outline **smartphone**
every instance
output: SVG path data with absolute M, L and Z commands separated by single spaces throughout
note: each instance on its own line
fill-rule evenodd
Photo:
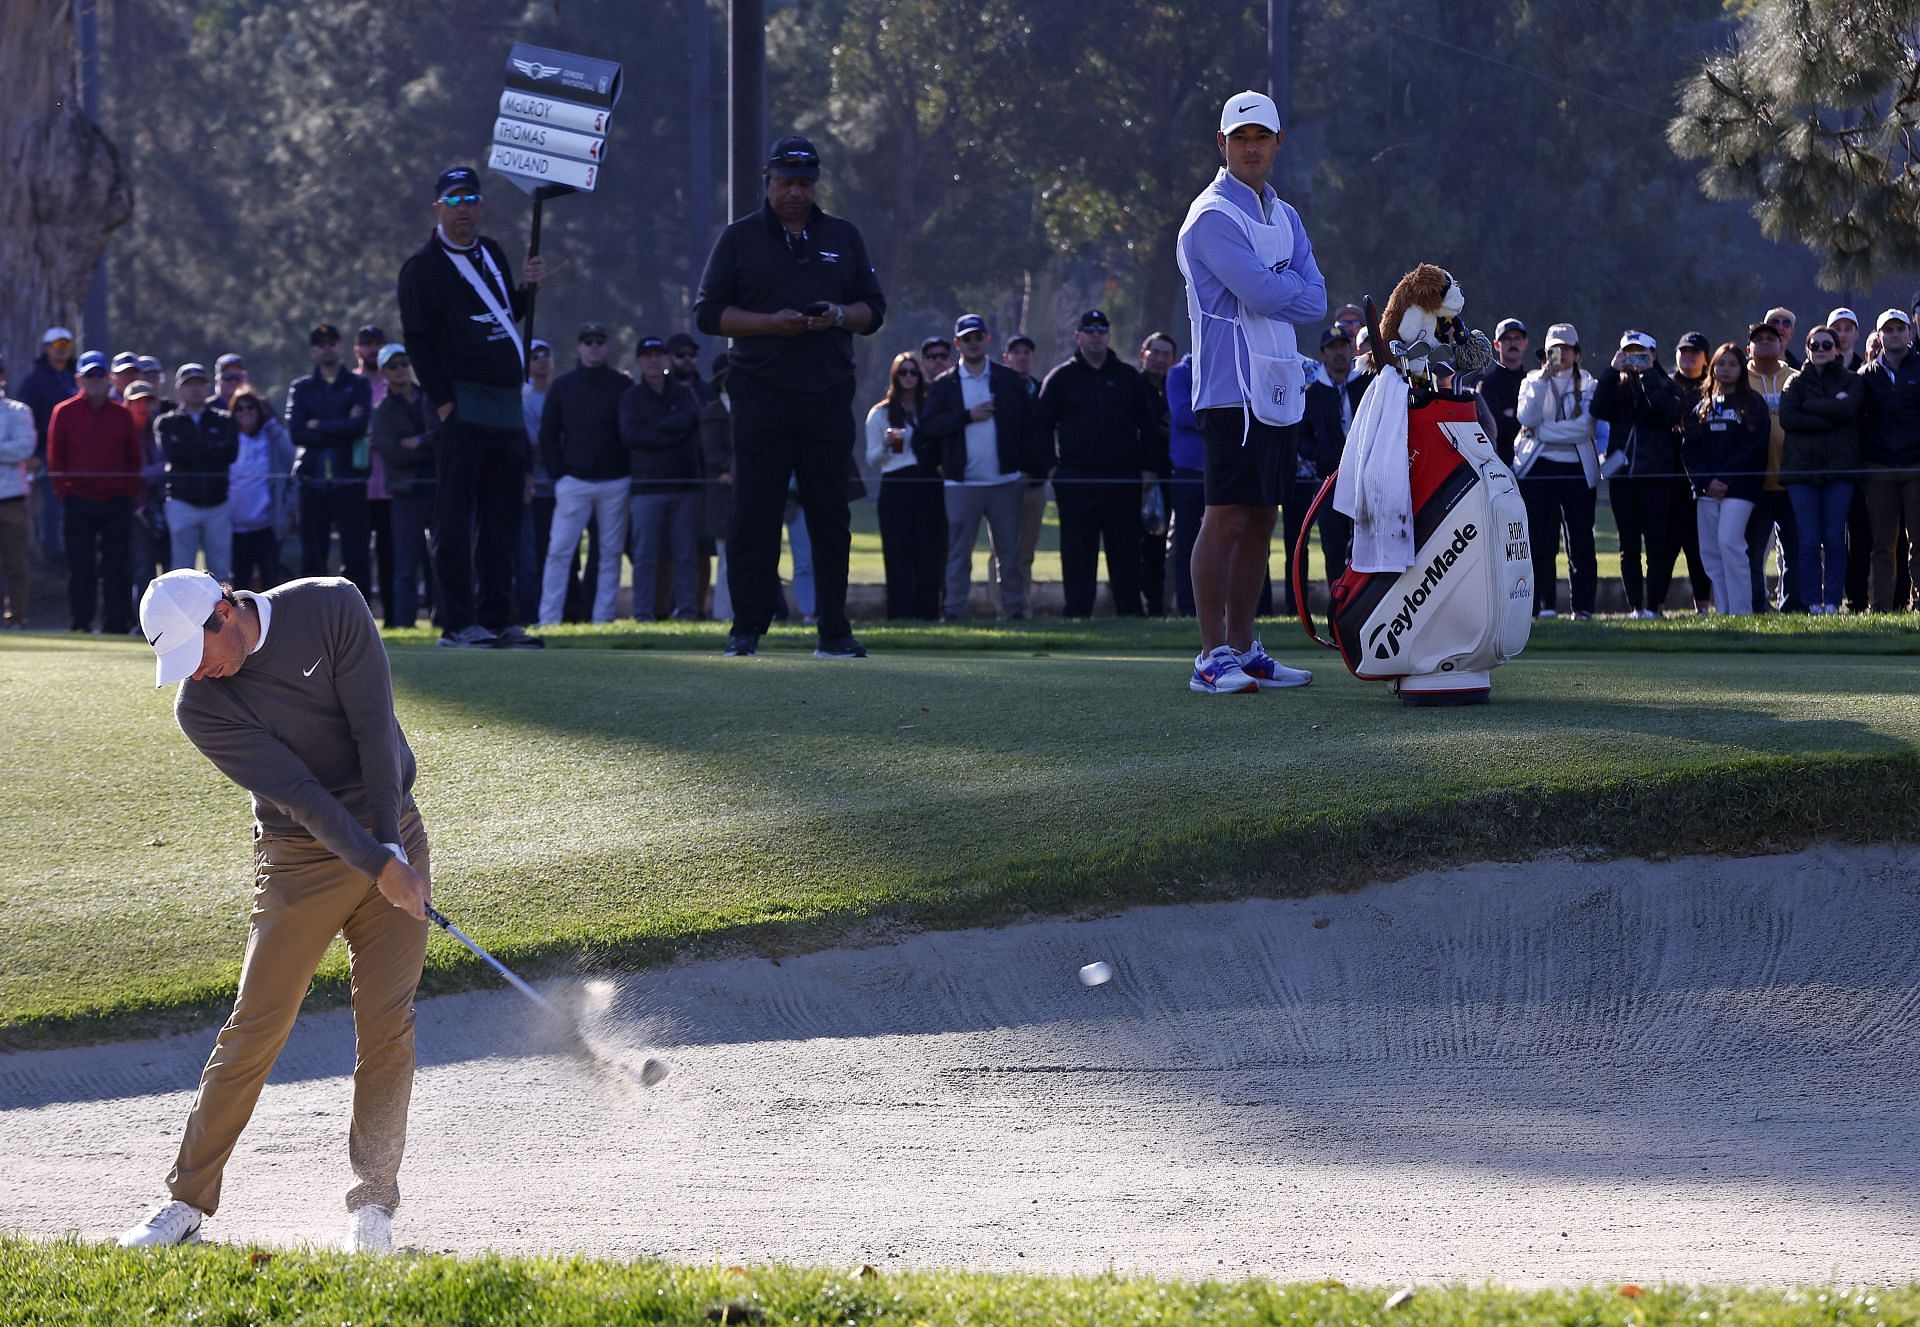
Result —
M 806 305 L 801 311 L 807 317 L 819 317 L 827 315 L 831 310 L 832 306 L 829 301 L 819 300 Z
M 1644 351 L 1630 353 L 1625 356 L 1624 363 L 1627 368 L 1644 371 L 1650 368 L 1652 363 L 1652 358 L 1650 354 Z
M 1564 367 L 1566 360 L 1564 347 L 1557 345 L 1546 350 L 1546 363 L 1554 368 Z

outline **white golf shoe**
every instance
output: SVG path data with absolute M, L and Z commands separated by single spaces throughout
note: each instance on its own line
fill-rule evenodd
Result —
M 157 1247 L 200 1242 L 205 1214 L 184 1201 L 166 1200 L 156 1204 L 141 1222 L 128 1228 L 118 1236 L 117 1245 L 128 1248 Z
M 350 1212 L 348 1216 L 345 1246 L 347 1252 L 385 1254 L 393 1252 L 392 1224 L 394 1215 L 386 1208 L 375 1205 L 368 1205 Z

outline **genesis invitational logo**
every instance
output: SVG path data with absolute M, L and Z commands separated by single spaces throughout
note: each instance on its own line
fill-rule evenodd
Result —
M 1389 621 L 1380 623 L 1368 634 L 1367 643 L 1377 660 L 1386 660 L 1400 654 L 1400 637 L 1411 630 L 1418 614 L 1479 533 L 1477 526 L 1469 522 L 1455 529 L 1452 541 L 1433 558 L 1420 581 L 1409 594 L 1403 596 L 1403 607 Z
M 540 80 L 556 77 L 563 71 L 560 67 L 545 65 L 539 62 L 512 58 L 511 62 L 516 69 L 531 79 Z

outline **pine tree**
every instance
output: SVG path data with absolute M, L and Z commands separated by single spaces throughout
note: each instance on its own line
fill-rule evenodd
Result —
M 1920 0 L 1756 0 L 1730 49 L 1709 57 L 1681 89 L 1682 113 L 1668 125 L 1668 143 L 1681 157 L 1704 160 L 1700 186 L 1713 199 L 1753 199 L 1753 211 L 1768 238 L 1804 243 L 1822 258 L 1819 283 L 1829 289 L 1864 287 L 1920 268 L 1920 51 Z

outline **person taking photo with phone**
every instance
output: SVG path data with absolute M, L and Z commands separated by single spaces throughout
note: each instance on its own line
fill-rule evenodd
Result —
M 1600 463 L 1620 539 L 1621 575 L 1631 619 L 1661 617 L 1670 587 L 1673 564 L 1668 479 L 1680 471 L 1677 426 L 1683 410 L 1679 392 L 1657 360 L 1655 339 L 1645 331 L 1626 330 L 1608 370 L 1598 377 L 1591 404 L 1592 417 L 1610 425 L 1609 450 Z

